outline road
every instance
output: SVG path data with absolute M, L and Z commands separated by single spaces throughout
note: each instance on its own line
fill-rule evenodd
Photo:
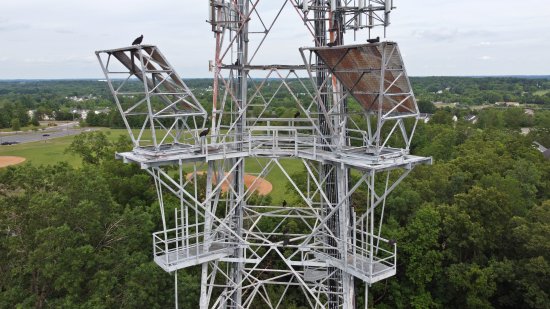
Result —
M 45 128 L 44 130 L 28 132 L 23 132 L 15 134 L 14 135 L 11 131 L 8 136 L 6 133 L 0 135 L 0 144 L 4 142 L 8 142 L 25 143 L 31 142 L 42 141 L 61 137 L 65 136 L 76 135 L 82 132 L 94 130 L 94 129 L 84 128 L 86 129 L 77 128 L 78 122 L 71 122 L 63 124 L 57 126 Z

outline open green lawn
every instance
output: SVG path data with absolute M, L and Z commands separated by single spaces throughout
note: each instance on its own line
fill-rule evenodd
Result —
M 0 146 L 0 156 L 16 156 L 25 157 L 29 163 L 37 165 L 49 165 L 64 161 L 78 168 L 81 164 L 80 158 L 74 155 L 64 152 L 73 140 L 75 136 L 67 136 L 43 141 L 6 146 Z M 287 178 L 278 166 L 274 165 L 269 174 L 265 177 L 273 186 L 272 196 L 274 204 L 281 203 L 285 196 Z M 270 159 L 264 158 L 255 159 L 251 158 L 246 160 L 246 172 L 256 174 L 260 172 L 263 165 L 267 164 Z M 282 159 L 281 163 L 289 174 L 294 173 L 303 169 L 303 165 L 301 161 L 297 159 Z M 121 135 L 126 135 L 127 131 L 123 129 L 100 129 L 108 134 L 108 138 L 114 141 Z
M 33 126 L 22 126 L 24 127 L 19 127 L 21 128 L 17 131 L 24 131 L 39 130 L 47 127 L 45 126 L 37 126 L 39 127 Z M 2 128 L 4 129 L 0 129 L 0 132 L 11 132 L 15 133 L 15 131 L 11 128 Z
M 532 94 L 534 95 L 541 96 L 547 95 L 545 94 L 550 93 L 550 90 L 538 90 L 540 91 L 536 91 Z
M 65 161 L 73 166 L 77 167 L 81 165 L 81 160 L 77 156 L 64 152 L 73 140 L 75 136 L 67 136 L 48 140 L 7 146 L 0 146 L 0 156 L 15 156 L 26 157 L 26 161 L 36 165 L 49 164 L 53 164 Z M 116 139 L 122 134 L 126 134 L 126 130 L 118 129 L 102 129 L 103 131 L 110 132 L 109 137 L 112 141 Z
M 273 190 L 271 194 L 273 199 L 273 204 L 280 204 L 285 197 L 286 193 L 286 186 L 288 182 L 287 178 L 278 166 L 274 165 L 270 172 L 265 178 L 273 184 Z M 280 159 L 281 164 L 285 169 L 287 173 L 291 175 L 295 173 L 304 169 L 303 164 L 300 159 Z M 268 164 L 269 159 L 261 158 L 257 160 L 253 159 L 248 159 L 245 164 L 246 172 L 251 173 L 259 173 L 263 167 L 260 166 Z
M 0 156 L 18 156 L 26 158 L 26 161 L 36 165 L 49 164 L 54 164 L 58 162 L 65 161 L 74 166 L 78 166 L 80 163 L 80 159 L 73 155 L 64 153 L 65 148 L 72 142 L 74 136 L 68 136 L 49 140 L 6 146 L 0 146 Z

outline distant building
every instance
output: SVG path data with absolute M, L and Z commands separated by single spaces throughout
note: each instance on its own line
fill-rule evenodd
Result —
M 98 98 L 96 97 L 91 94 L 80 97 L 76 96 L 64 97 L 67 99 L 71 100 L 75 102 L 82 102 L 88 100 L 94 100 Z
M 464 120 L 473 124 L 476 124 L 478 119 L 478 117 L 477 116 L 472 114 L 467 114 L 469 115 L 464 116 Z
M 452 107 L 456 107 L 458 106 L 458 102 L 447 103 L 440 101 L 435 101 L 437 102 L 432 102 L 436 108 Z
M 541 144 L 535 141 L 533 143 L 536 148 L 541 152 L 543 152 L 547 150 L 547 148 Z
M 110 112 L 110 108 L 108 107 L 106 107 L 106 108 L 98 110 L 95 110 L 94 112 L 96 115 L 101 114 L 108 114 Z
M 519 107 L 520 105 L 520 103 L 518 102 L 497 102 L 494 104 L 498 106 L 515 107 Z
M 40 121 L 44 120 L 43 121 L 55 120 L 55 112 L 51 112 L 53 113 L 50 115 L 43 113 L 45 114 L 37 114 L 37 111 L 35 110 L 29 110 L 28 109 L 27 114 L 31 120 L 35 115 L 40 118 L 39 119 Z
M 456 122 L 458 121 L 458 117 L 455 115 L 453 115 L 452 119 L 455 123 Z
M 525 109 L 524 113 L 525 111 L 525 115 L 526 114 L 530 116 L 534 116 L 535 113 L 533 109 Z
M 420 113 L 418 118 L 419 120 L 423 120 L 424 123 L 428 123 L 432 115 L 433 114 L 424 113 Z
M 75 116 L 84 120 L 87 118 L 87 113 L 88 115 L 89 110 L 81 109 L 75 109 L 70 112 Z
M 545 159 L 550 160 L 550 149 L 547 148 L 541 144 L 535 141 L 533 143 L 536 148 L 541 152 Z

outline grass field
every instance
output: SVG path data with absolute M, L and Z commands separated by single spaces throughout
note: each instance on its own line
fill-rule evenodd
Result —
M 286 190 L 286 186 L 288 182 L 287 178 L 278 166 L 273 166 L 270 173 L 264 178 L 273 184 L 273 190 L 271 194 L 273 200 L 273 204 L 279 204 L 285 198 Z M 300 159 L 284 159 L 280 160 L 281 164 L 289 174 L 292 174 L 299 171 L 303 170 L 303 165 Z M 261 170 L 260 162 L 262 166 L 268 163 L 268 159 L 264 159 L 262 158 L 257 161 L 253 159 L 246 160 L 245 166 L 246 172 L 251 173 L 259 173 Z
M 534 95 L 541 96 L 547 95 L 545 94 L 550 93 L 550 90 L 538 90 L 540 91 L 536 91 L 532 94 Z
M 65 152 L 65 149 L 70 145 L 75 136 L 67 136 L 43 141 L 6 146 L 0 146 L 0 156 L 18 156 L 27 158 L 24 164 L 31 163 L 35 165 L 51 165 L 60 162 L 66 162 L 75 167 L 81 166 L 81 161 L 79 157 Z M 273 186 L 273 190 L 271 194 L 274 204 L 282 202 L 285 197 L 287 179 L 283 172 L 275 165 L 269 174 L 265 177 Z M 260 158 L 258 159 L 247 159 L 246 164 L 246 172 L 255 174 L 260 172 L 263 165 L 267 164 L 269 159 Z M 288 173 L 290 174 L 303 170 L 303 165 L 301 161 L 297 159 L 285 159 L 280 161 Z M 113 141 L 117 139 L 121 135 L 126 135 L 127 131 L 123 129 L 101 129 L 108 134 L 108 138 Z
M 18 131 L 26 131 L 39 130 L 45 128 L 47 127 L 45 126 L 38 126 L 40 127 L 32 126 L 22 126 Z M 16 131 L 15 131 L 11 128 L 2 128 L 4 129 L 0 129 L 0 132 L 11 132 L 15 133 Z
M 81 161 L 79 157 L 65 152 L 65 149 L 70 145 L 74 138 L 74 136 L 68 136 L 48 140 L 7 146 L 0 146 L 0 156 L 19 156 L 24 157 L 28 160 L 26 162 L 38 165 L 49 165 L 64 161 L 76 167 L 81 166 Z M 110 132 L 109 137 L 110 139 L 115 140 L 119 136 L 127 132 L 124 130 L 102 129 L 106 132 Z
M 64 153 L 65 148 L 72 142 L 74 136 L 68 136 L 50 140 L 7 146 L 0 146 L 0 156 L 16 156 L 25 157 L 27 163 L 31 163 L 36 165 L 51 164 L 56 164 L 54 163 L 65 161 L 74 166 L 80 165 L 80 159 L 73 155 Z

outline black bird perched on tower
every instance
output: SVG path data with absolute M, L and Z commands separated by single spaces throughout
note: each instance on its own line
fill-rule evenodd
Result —
M 298 111 L 294 114 L 294 118 L 298 118 L 301 114 L 300 111 Z
M 285 247 L 289 245 L 289 238 L 288 240 L 287 235 L 289 231 L 288 227 L 284 227 L 284 229 L 282 231 L 283 237 L 286 237 L 283 240 L 283 247 Z
M 205 137 L 209 134 L 210 128 L 209 126 L 208 128 L 204 130 L 199 133 L 199 137 Z
M 282 247 L 287 247 L 289 245 L 289 241 L 286 237 L 283 241 L 282 245 L 284 246 Z
M 132 45 L 140 45 L 142 43 L 143 39 L 143 33 L 141 36 L 136 38 L 132 43 Z
M 282 205 L 284 207 L 288 206 L 287 205 L 287 201 L 285 200 L 283 200 Z
M 376 43 L 380 42 L 380 37 L 378 36 L 375 38 L 371 39 L 367 39 L 367 42 L 370 43 Z

